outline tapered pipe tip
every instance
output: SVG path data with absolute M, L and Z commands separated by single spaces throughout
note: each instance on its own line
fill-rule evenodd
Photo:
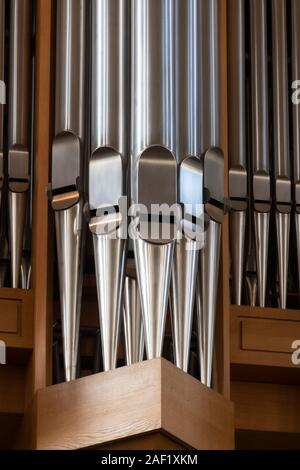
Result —
M 193 317 L 195 295 L 196 281 L 198 269 L 199 251 L 197 246 L 197 242 L 184 238 L 175 244 L 175 249 L 172 272 L 170 303 L 171 307 L 171 318 L 173 335 L 174 355 L 174 361 L 176 366 L 186 372 L 188 372 L 190 352 L 190 347 Z
M 9 217 L 9 228 L 10 246 L 11 268 L 12 288 L 19 288 L 21 265 L 24 231 L 25 227 L 27 204 L 27 192 L 16 192 L 8 191 Z
M 265 307 L 266 296 L 267 280 L 268 257 L 269 237 L 270 212 L 259 212 L 255 211 L 254 214 L 255 238 L 256 252 L 257 280 L 258 298 L 258 302 L 260 307 Z
M 124 287 L 123 323 L 124 325 L 125 347 L 126 351 L 126 363 L 129 365 L 139 362 L 143 360 L 144 346 L 144 336 L 142 316 L 140 297 L 137 280 L 126 276 Z
M 286 308 L 287 294 L 288 267 L 289 265 L 289 249 L 290 227 L 290 213 L 286 213 L 276 212 L 277 243 L 278 263 L 279 290 L 279 300 L 280 308 L 284 309 Z
M 231 249 L 232 271 L 232 280 L 233 300 L 235 305 L 241 305 L 242 301 L 242 288 L 243 284 L 244 264 L 245 237 L 246 217 L 246 211 L 237 211 L 233 210 L 230 214 L 230 239 Z
M 212 370 L 214 346 L 214 341 L 215 325 L 217 305 L 219 266 L 220 255 L 221 233 L 222 225 L 211 220 L 206 235 L 204 248 L 200 253 L 200 279 L 198 283 L 197 296 L 198 332 L 198 339 L 200 366 L 200 370 L 201 382 L 210 387 L 212 383 Z
M 112 234 L 103 235 L 93 234 L 94 255 L 97 287 L 99 314 L 99 318 L 101 333 L 101 340 L 104 372 L 116 368 L 119 333 L 119 328 L 122 304 L 122 296 L 123 292 L 126 246 L 125 240 L 119 238 L 119 229 L 114 237 Z
M 145 339 L 147 358 L 152 359 L 157 357 L 161 357 L 162 353 L 168 300 L 169 288 L 174 249 L 174 241 L 162 244 L 148 242 L 137 236 L 134 241 L 134 248 L 136 263 L 138 281 L 140 293 L 145 334 Z
M 81 202 L 68 209 L 55 212 L 55 217 L 57 248 L 61 314 L 62 324 L 63 348 L 66 381 L 68 381 L 76 378 L 80 321 L 82 284 L 83 264 L 82 258 L 83 244 L 82 204 Z

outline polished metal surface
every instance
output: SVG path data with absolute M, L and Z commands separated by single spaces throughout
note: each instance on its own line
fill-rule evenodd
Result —
M 23 243 L 23 232 L 18 228 L 25 226 L 27 202 L 27 192 L 15 192 L 9 191 L 8 196 L 9 222 L 10 232 L 9 232 L 11 267 L 11 279 L 13 288 L 19 288 Z
M 202 29 L 203 65 L 202 69 L 203 77 L 203 112 L 201 121 L 203 128 L 203 151 L 207 150 L 210 146 L 222 147 L 221 137 L 222 135 L 222 122 L 221 77 L 221 0 L 210 0 L 202 2 Z
M 274 128 L 274 166 L 276 205 L 277 212 L 276 216 L 278 259 L 278 269 L 280 301 L 280 305 L 285 309 L 286 303 L 288 271 L 289 235 L 290 226 L 291 196 L 290 142 L 289 139 L 289 93 L 288 70 L 287 29 L 286 4 L 285 0 L 272 0 L 272 36 L 273 88 Z
M 166 203 L 170 205 L 177 202 L 177 185 L 175 151 L 175 133 L 176 129 L 175 116 L 175 82 L 174 78 L 175 66 L 175 2 L 171 0 L 133 0 L 131 4 L 131 57 L 132 63 L 131 76 L 131 198 L 134 203 L 145 204 L 147 208 L 151 210 L 151 204 Z
M 198 340 L 200 364 L 200 370 L 201 382 L 211 388 L 212 382 L 212 367 L 214 344 L 214 338 L 216 317 L 219 268 L 220 250 L 221 234 L 222 228 L 221 224 L 211 220 L 206 234 L 205 247 L 200 253 L 200 278 L 198 282 L 197 308 L 198 324 Z
M 63 330 L 63 344 L 66 381 L 76 379 L 76 373 L 82 289 L 84 232 L 83 215 L 84 168 L 85 146 L 84 142 L 86 95 L 86 57 L 87 53 L 86 32 L 86 15 L 87 3 L 83 0 L 62 0 L 57 3 L 56 40 L 56 71 L 55 94 L 55 132 L 52 148 L 52 177 L 50 198 L 55 215 L 61 313 Z
M 83 235 L 82 220 L 82 203 L 80 202 L 70 208 L 65 210 L 55 211 L 56 237 L 58 264 L 60 295 L 60 303 L 62 324 L 63 344 L 65 371 L 66 381 L 74 380 L 76 376 L 77 359 L 81 301 L 82 287 L 82 271 L 80 267 L 82 264 Z
M 26 210 L 27 194 L 29 187 L 29 176 L 30 116 L 30 94 L 31 67 L 30 60 L 31 54 L 30 50 L 31 32 L 31 0 L 10 0 L 10 32 L 9 65 L 10 69 L 9 80 L 9 111 L 8 134 L 8 178 L 9 200 L 9 229 L 11 264 L 12 287 L 19 287 Z
M 289 249 L 290 227 L 290 213 L 276 212 L 277 243 L 278 255 L 278 267 L 279 289 L 279 304 L 280 308 L 284 309 L 286 308 L 287 288 L 288 271 L 289 261 Z
M 177 203 L 176 123 L 176 113 L 175 48 L 176 2 L 172 0 L 132 0 L 131 5 L 131 157 L 131 202 L 140 205 L 136 213 L 136 236 L 134 242 L 134 248 L 144 324 L 147 359 L 161 356 L 162 350 L 174 247 L 174 235 L 170 233 L 166 238 L 153 236 L 153 228 L 157 228 L 159 233 L 165 224 L 169 227 L 173 224 L 151 223 L 151 235 L 145 235 L 139 224 L 152 213 L 153 204 L 166 204 L 170 206 Z
M 102 346 L 103 362 L 104 372 L 116 368 L 117 352 L 119 335 L 120 315 L 122 304 L 123 285 L 125 258 L 125 240 L 119 238 L 118 232 L 116 239 L 112 239 L 110 234 L 104 235 L 99 235 L 93 232 L 93 238 L 95 262 L 100 325 Z
M 199 288 L 196 295 L 198 308 L 198 334 L 201 380 L 210 387 L 211 383 L 212 359 L 214 344 L 214 328 L 216 313 L 216 306 L 218 290 L 219 259 L 221 227 L 224 217 L 224 156 L 222 150 L 222 140 L 221 59 L 221 0 L 212 0 L 202 3 L 202 32 L 203 58 L 203 103 L 201 119 L 203 127 L 204 173 L 204 185 L 207 193 L 205 211 L 209 225 L 205 235 L 205 245 L 200 254 L 200 279 Z
M 198 268 L 199 252 L 197 248 L 197 242 L 184 237 L 183 239 L 175 243 L 175 248 L 172 272 L 172 277 L 170 299 L 172 328 L 174 349 L 174 362 L 176 366 L 188 373 L 190 351 L 190 346 L 193 318 L 195 296 L 197 272 Z
M 126 360 L 126 364 L 129 365 L 142 361 L 144 352 L 144 332 L 140 299 L 140 297 L 137 280 L 128 276 L 125 278 L 124 289 L 123 316 L 124 333 L 125 337 Z
M 111 233 L 100 233 L 106 222 L 111 222 L 109 214 L 101 213 L 101 209 L 110 211 L 119 206 L 120 197 L 127 195 L 127 169 L 129 148 L 128 137 L 130 123 L 129 106 L 129 46 L 130 35 L 129 22 L 130 0 L 92 0 L 92 69 L 91 92 L 92 102 L 91 137 L 91 156 L 89 164 L 89 205 L 91 213 L 89 226 L 93 234 L 96 272 L 104 370 L 109 370 L 116 367 L 119 328 L 122 305 L 122 296 L 125 272 L 124 273 L 126 243 L 121 237 L 119 223 L 123 225 L 127 223 L 116 216 L 116 224 Z M 133 349 L 139 346 L 133 344 Z
M 232 265 L 232 300 L 236 304 L 241 306 L 243 279 L 245 260 L 245 236 L 247 201 L 248 192 L 247 183 L 247 157 L 246 120 L 246 75 L 245 70 L 246 66 L 245 49 L 245 4 L 244 0 L 228 0 L 228 30 L 230 33 L 228 36 L 228 71 L 229 75 L 228 80 L 230 100 L 228 100 L 229 114 L 228 126 L 229 136 L 228 141 L 229 147 L 228 151 L 229 159 L 229 195 L 231 200 L 230 231 L 230 238 Z
M 5 0 L 1 0 L 0 3 L 0 79 L 4 84 L 5 60 Z M 0 206 L 1 208 L 2 192 L 4 175 L 3 160 L 3 154 L 4 134 L 3 136 L 4 128 L 4 109 L 5 103 L 0 103 Z
M 145 335 L 145 342 L 147 359 L 152 359 L 161 356 L 162 352 L 164 336 L 166 315 L 167 311 L 170 280 L 173 261 L 174 249 L 174 241 L 162 244 L 152 243 L 144 240 L 138 235 L 134 240 L 134 245 L 136 261 L 136 267 L 140 293 Z
M 292 108 L 293 118 L 293 164 L 294 174 L 293 172 L 295 215 L 296 237 L 298 265 L 298 289 L 300 289 L 300 219 L 299 215 L 300 213 L 300 106 L 294 103 L 293 104 Z M 292 82 L 297 82 L 300 78 L 300 49 L 299 45 L 300 39 L 300 2 L 296 0 L 291 0 L 292 42 L 292 65 L 291 69 L 292 73 Z
M 247 273 L 246 278 L 246 287 L 247 305 L 254 307 L 257 305 L 258 288 L 258 284 L 257 277 L 254 273 Z
M 202 65 L 201 56 L 201 14 L 202 6 L 201 2 L 178 0 L 176 4 L 175 16 L 176 20 L 176 117 L 176 157 L 179 164 L 179 173 L 178 202 L 182 203 L 183 211 L 180 228 L 187 228 L 192 216 L 198 217 L 199 229 L 201 229 L 200 221 L 203 215 L 203 164 L 201 158 L 201 151 L 203 143 L 201 132 L 202 78 L 201 69 Z M 186 372 L 188 371 L 196 282 L 198 268 L 199 250 L 204 244 L 195 240 L 188 232 L 175 243 L 170 298 L 174 353 L 174 361 L 177 367 L 181 368 Z
M 269 236 L 270 214 L 269 212 L 262 212 L 254 211 L 254 218 L 255 238 L 256 246 L 257 266 L 256 264 L 257 272 L 257 285 L 259 286 L 258 291 L 258 304 L 261 308 L 266 306 L 266 298 L 267 276 L 268 259 L 269 243 Z
M 270 175 L 269 122 L 269 112 L 268 97 L 269 93 L 268 82 L 268 61 L 267 38 L 268 25 L 267 24 L 267 5 L 265 0 L 252 0 L 250 4 L 251 40 L 251 73 L 252 115 L 252 184 L 254 203 L 255 237 L 257 276 L 257 283 L 259 306 L 263 307 L 265 304 L 266 292 L 266 283 L 268 259 L 268 251 L 265 243 L 269 238 L 269 223 L 271 204 Z M 262 230 L 268 231 L 264 234 Z M 263 241 L 264 245 L 260 246 Z M 252 301 L 254 297 L 252 294 Z
M 245 242 L 245 234 L 247 214 L 246 210 L 240 211 L 233 210 L 229 215 L 230 231 L 231 254 L 232 270 L 233 302 L 237 305 L 242 305 L 242 300 L 243 280 L 245 264 L 244 260 Z
M 27 254 L 23 253 L 21 264 L 21 288 L 24 289 L 30 289 L 31 285 L 31 281 L 32 271 L 30 254 Z

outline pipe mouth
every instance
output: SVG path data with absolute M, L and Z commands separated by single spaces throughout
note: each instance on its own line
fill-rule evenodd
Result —
M 116 212 L 118 213 L 112 212 L 114 213 L 110 213 L 98 216 L 97 215 L 91 218 L 89 224 L 89 228 L 91 232 L 95 235 L 102 236 L 110 236 L 117 235 L 121 226 L 123 225 L 123 218 L 121 212 Z
M 66 192 L 61 194 L 57 194 L 53 196 L 52 201 L 52 206 L 53 210 L 58 211 L 66 210 L 72 207 L 77 204 L 80 200 L 80 195 L 79 191 L 75 190 L 75 191 Z
M 166 245 L 173 242 L 176 238 L 177 229 L 177 225 L 169 221 L 160 220 L 148 221 L 141 216 L 136 218 L 130 223 L 128 231 L 129 237 L 133 240 L 141 239 L 145 242 L 155 245 Z

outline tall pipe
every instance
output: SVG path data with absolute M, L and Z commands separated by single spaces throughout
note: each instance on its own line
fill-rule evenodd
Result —
M 5 259 L 8 257 L 7 249 L 6 226 L 6 218 L 4 212 L 2 193 L 4 184 L 4 107 L 6 103 L 5 69 L 5 0 L 1 0 L 0 3 L 0 69 L 1 91 L 1 99 L 5 98 L 0 104 L 0 215 L 1 219 L 0 238 L 0 287 L 4 287 L 8 264 Z
M 286 0 L 272 0 L 272 44 L 273 80 L 274 152 L 274 163 L 276 210 L 277 243 L 278 257 L 278 269 L 280 300 L 281 309 L 286 307 L 288 270 L 289 262 L 289 247 L 290 225 L 291 199 L 291 181 L 290 158 L 289 127 L 289 95 L 288 72 L 287 39 L 287 31 Z
M 222 110 L 221 85 L 221 0 L 203 1 L 203 13 L 202 17 L 203 31 L 203 47 L 205 48 L 203 56 L 203 104 L 202 113 L 204 157 L 204 184 L 207 194 L 205 208 L 206 216 L 209 226 L 205 234 L 205 245 L 200 254 L 200 264 L 197 305 L 198 319 L 198 335 L 201 381 L 209 387 L 212 382 L 212 360 L 214 345 L 214 338 L 217 302 L 221 231 L 224 214 L 224 156 L 221 149 L 222 141 L 222 128 L 221 123 Z
M 89 166 L 89 187 L 90 219 L 89 226 L 93 236 L 102 345 L 103 362 L 104 370 L 109 370 L 116 367 L 118 341 L 123 289 L 126 247 L 125 239 L 122 235 L 122 228 L 127 223 L 120 210 L 120 198 L 127 195 L 127 176 L 129 113 L 128 109 L 129 81 L 129 0 L 92 0 L 92 87 L 91 156 Z
M 124 289 L 123 321 L 124 327 L 126 359 L 126 364 L 129 365 L 142 361 L 144 352 L 144 336 L 140 297 L 137 280 L 128 276 L 125 278 Z
M 293 106 L 293 157 L 294 179 L 294 189 L 293 193 L 295 209 L 295 222 L 296 230 L 297 248 L 298 270 L 298 284 L 300 289 L 300 106 L 294 103 Z M 291 12 L 292 24 L 292 82 L 296 82 L 299 83 L 300 77 L 300 49 L 299 45 L 300 39 L 300 3 L 296 0 L 292 0 L 292 8 Z
M 242 299 L 242 293 L 245 258 L 245 235 L 246 223 L 248 190 L 247 185 L 247 163 L 246 154 L 247 150 L 246 133 L 246 87 L 245 64 L 246 60 L 245 55 L 245 5 L 244 0 L 228 0 L 228 7 L 228 52 L 229 94 L 230 98 L 228 102 L 229 110 L 229 118 L 228 122 L 229 134 L 229 194 L 231 201 L 230 226 L 230 238 L 232 267 L 233 293 L 232 300 L 237 305 L 241 305 Z
M 8 189 L 9 229 L 12 285 L 13 289 L 19 287 L 23 243 L 27 207 L 29 184 L 30 186 L 29 167 L 30 141 L 30 106 L 31 100 L 30 96 L 31 70 L 30 54 L 31 48 L 31 0 L 10 0 L 10 15 L 9 86 L 10 91 L 9 106 L 8 139 Z
M 191 225 L 193 216 L 198 218 L 199 228 L 203 214 L 203 167 L 201 159 L 201 151 L 202 141 L 200 120 L 202 99 L 201 48 L 201 2 L 185 0 L 177 0 L 176 5 L 176 115 L 176 156 L 178 164 L 179 187 L 178 202 L 183 206 L 183 213 L 179 229 L 183 231 L 186 225 Z M 199 250 L 202 246 L 191 233 L 185 233 L 176 240 L 172 271 L 171 294 L 171 315 L 173 335 L 174 359 L 176 366 L 187 372 L 189 364 L 190 346 L 196 285 L 196 280 L 198 268 Z
M 175 65 L 174 54 L 175 32 L 175 5 L 173 0 L 132 0 L 132 85 L 131 92 L 132 102 L 131 165 L 131 199 L 133 204 L 139 204 L 134 214 L 133 228 L 135 257 L 144 323 L 147 358 L 159 357 L 162 351 L 174 246 L 174 234 L 168 233 L 172 228 L 170 223 L 164 219 L 165 214 L 154 214 L 153 204 L 159 205 L 164 204 L 171 206 L 177 202 L 177 191 L 175 125 L 175 88 L 174 83 Z M 147 234 L 149 228 L 148 215 L 152 216 L 151 233 Z M 162 229 L 165 233 L 161 234 Z
M 261 307 L 265 307 L 266 295 L 268 254 L 269 227 L 271 203 L 270 180 L 269 145 L 269 128 L 268 89 L 268 63 L 267 40 L 267 9 L 265 0 L 251 0 L 250 8 L 251 14 L 251 81 L 252 103 L 252 183 L 254 203 L 254 220 L 257 274 L 258 302 Z
M 87 6 L 85 0 L 60 0 L 57 4 L 56 43 L 56 76 L 55 99 L 55 131 L 52 148 L 52 181 L 50 197 L 55 216 L 61 315 L 62 321 L 64 359 L 66 380 L 70 381 L 76 378 L 82 285 L 83 267 L 83 244 L 84 240 L 83 207 L 85 142 L 86 72 L 86 26 Z

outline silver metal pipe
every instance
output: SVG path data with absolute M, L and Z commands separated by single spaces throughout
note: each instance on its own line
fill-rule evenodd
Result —
M 289 126 L 289 94 L 288 71 L 287 42 L 287 33 L 286 0 L 272 0 L 272 39 L 273 47 L 272 51 L 273 71 L 274 144 L 274 163 L 276 207 L 277 244 L 278 254 L 278 268 L 280 299 L 280 304 L 281 308 L 286 308 L 287 284 L 289 257 L 290 214 L 291 210 L 291 180 L 290 161 Z
M 52 171 L 51 200 L 55 215 L 58 265 L 63 338 L 63 345 L 66 381 L 70 381 L 76 378 L 82 285 L 83 267 L 83 251 L 84 235 L 83 212 L 84 168 L 84 139 L 86 84 L 85 78 L 86 60 L 86 0 L 60 0 L 57 4 L 56 45 L 56 77 L 55 100 L 55 133 L 52 149 Z
M 212 368 L 214 345 L 214 336 L 216 319 L 217 299 L 217 292 L 219 269 L 220 250 L 221 238 L 221 224 L 211 219 L 205 238 L 205 249 L 200 251 L 200 262 L 201 276 L 198 282 L 199 295 L 197 297 L 198 333 L 198 337 L 200 361 L 200 374 L 201 382 L 209 387 L 212 385 Z
M 298 273 L 298 284 L 300 290 L 300 109 L 299 105 L 293 104 L 293 149 L 294 187 L 295 220 L 297 245 Z M 300 39 L 300 2 L 296 0 L 292 0 L 291 4 L 292 8 L 291 13 L 292 25 L 292 83 L 296 82 L 299 83 L 300 77 L 300 49 L 299 45 Z
M 124 294 L 123 317 L 125 341 L 126 357 L 126 361 L 127 365 L 131 365 L 135 363 L 143 361 L 144 347 L 144 336 L 142 315 L 141 308 L 140 297 L 137 280 L 126 276 L 124 287 Z
M 202 90 L 201 71 L 201 2 L 184 0 L 177 0 L 176 5 L 176 112 L 177 119 L 176 126 L 176 155 L 178 164 L 179 180 L 179 187 L 178 202 L 182 204 L 183 211 L 180 229 L 184 229 L 186 224 L 191 225 L 192 216 L 200 218 L 204 216 L 203 212 L 203 167 L 201 159 L 201 148 L 202 144 L 200 119 L 201 119 Z M 187 372 L 189 364 L 190 346 L 197 274 L 200 244 L 190 234 L 186 234 L 176 242 L 172 272 L 171 293 L 170 298 L 174 351 L 174 359 L 176 366 Z
M 9 85 L 10 92 L 9 105 L 8 142 L 8 188 L 9 228 L 12 284 L 13 289 L 19 287 L 23 242 L 29 185 L 30 121 L 30 92 L 31 70 L 30 66 L 31 34 L 31 0 L 11 0 L 10 5 L 10 57 L 9 64 L 10 68 Z
M 170 234 L 160 236 L 159 232 L 164 228 L 170 228 L 170 222 L 164 223 L 158 218 L 151 225 L 151 234 L 147 235 L 143 229 L 150 227 L 147 222 L 149 214 L 153 215 L 153 204 L 166 204 L 171 206 L 177 202 L 177 166 L 175 158 L 176 147 L 175 136 L 175 62 L 174 58 L 175 30 L 175 3 L 171 0 L 132 0 L 132 87 L 131 184 L 131 202 L 139 205 L 134 223 L 135 231 L 134 248 L 145 330 L 146 351 L 148 359 L 161 356 L 162 350 L 174 245 L 174 236 Z M 157 229 L 158 234 L 152 234 Z
M 118 341 L 124 279 L 125 257 L 126 243 L 122 236 L 122 228 L 127 222 L 123 220 L 120 210 L 120 198 L 127 195 L 127 179 L 129 111 L 128 101 L 129 89 L 129 0 L 92 0 L 92 91 L 91 154 L 89 166 L 89 179 L 90 229 L 93 234 L 98 296 L 104 370 L 109 370 L 116 367 Z M 106 224 L 112 224 L 110 229 L 106 233 Z
M 229 131 L 229 194 L 231 201 L 230 226 L 230 237 L 232 268 L 233 292 L 233 302 L 241 306 L 244 268 L 245 264 L 245 237 L 247 202 L 248 193 L 247 182 L 247 160 L 246 155 L 247 151 L 246 132 L 246 83 L 245 68 L 246 64 L 245 49 L 245 5 L 244 0 L 228 0 L 228 71 L 229 101 L 228 99 L 229 113 L 228 127 Z
M 221 226 L 224 216 L 224 157 L 221 149 L 222 141 L 222 130 L 221 67 L 221 0 L 203 2 L 202 18 L 203 30 L 203 107 L 202 111 L 203 135 L 203 144 L 206 151 L 204 155 L 204 185 L 207 191 L 207 200 L 205 206 L 206 216 L 210 225 L 205 235 L 205 245 L 200 254 L 200 278 L 197 303 L 198 307 L 198 335 L 201 376 L 204 384 L 211 386 L 212 368 L 212 357 L 217 293 L 218 289 L 219 259 L 221 235 Z M 205 353 L 201 351 L 203 343 L 205 349 Z M 204 343 L 200 340 L 205 336 Z M 212 255 L 214 262 L 210 262 Z
M 269 226 L 271 203 L 270 183 L 269 144 L 269 134 L 268 81 L 268 63 L 267 40 L 267 9 L 265 0 L 251 0 L 250 6 L 251 18 L 250 16 L 251 28 L 251 80 L 252 102 L 252 172 L 253 170 L 252 182 L 254 202 L 254 217 L 255 235 L 257 278 L 258 298 L 259 306 L 265 307 L 266 293 L 269 235 Z
M 5 258 L 9 258 L 7 247 L 6 222 L 6 217 L 5 210 L 3 206 L 3 200 L 2 196 L 4 181 L 4 109 L 5 103 L 1 102 L 0 105 L 0 215 L 1 219 L 0 236 L 0 287 L 4 287 L 9 264 Z M 5 0 L 1 0 L 0 3 L 0 71 L 1 89 L 1 93 L 4 93 L 4 97 L 6 98 L 5 75 Z

